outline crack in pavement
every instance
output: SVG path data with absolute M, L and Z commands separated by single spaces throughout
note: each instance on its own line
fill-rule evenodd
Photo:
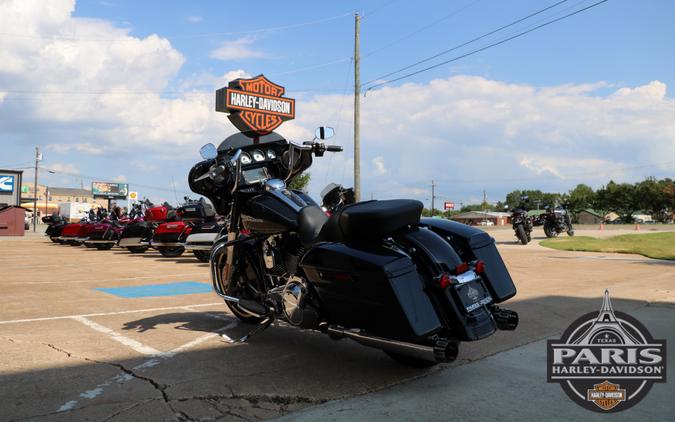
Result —
M 102 361 L 82 356 L 78 356 L 68 351 L 49 343 L 40 343 L 54 350 L 67 355 L 70 358 L 74 358 L 93 363 L 106 365 L 114 367 L 118 369 L 125 374 L 133 378 L 149 383 L 153 388 L 159 392 L 163 401 L 179 420 L 192 420 L 190 417 L 175 409 L 171 403 L 171 400 L 166 393 L 166 389 L 169 385 L 160 383 L 148 377 L 136 373 L 133 369 L 139 369 L 143 367 L 148 367 L 153 365 L 142 364 L 130 369 L 119 363 L 114 362 Z M 77 401 L 72 401 L 61 407 L 56 413 L 59 413 L 72 410 L 77 403 Z M 70 407 L 63 408 L 69 404 L 70 404 Z M 100 385 L 107 385 L 105 383 Z

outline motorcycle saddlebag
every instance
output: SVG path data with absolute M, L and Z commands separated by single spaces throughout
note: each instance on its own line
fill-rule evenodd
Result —
M 152 207 L 147 209 L 145 213 L 145 221 L 152 222 L 162 222 L 167 220 L 168 216 L 168 211 L 167 207 L 161 206 Z
M 152 228 L 151 224 L 143 222 L 138 222 L 126 226 L 120 238 L 136 238 L 149 239 L 152 235 Z
M 388 249 L 376 247 L 367 251 L 352 248 L 343 244 L 335 243 L 325 243 L 311 249 L 303 259 L 301 265 L 310 282 L 315 286 L 323 307 L 328 314 L 329 321 L 347 328 L 358 328 L 363 329 L 374 335 L 401 340 L 412 340 L 430 335 L 442 326 L 431 302 L 424 290 L 423 283 L 412 260 L 405 255 Z
M 189 227 L 186 231 L 186 226 L 184 222 L 180 221 L 176 221 L 178 222 L 162 223 L 156 228 L 152 239 L 153 243 L 172 243 L 184 241 L 183 237 L 190 233 Z
M 500 303 L 516 295 L 516 287 L 495 245 L 494 239 L 483 231 L 463 224 L 443 219 L 425 218 L 420 220 L 422 226 L 426 226 L 449 242 L 465 263 L 478 259 L 485 263 L 485 271 L 482 277 L 495 303 Z
M 216 214 L 212 205 L 206 202 L 200 201 L 201 202 L 192 203 L 178 208 L 177 212 L 183 220 L 196 221 L 212 220 Z
M 69 224 L 65 225 L 63 229 L 62 228 L 61 236 L 66 237 L 77 237 L 82 224 L 76 223 L 72 223 L 74 224 Z

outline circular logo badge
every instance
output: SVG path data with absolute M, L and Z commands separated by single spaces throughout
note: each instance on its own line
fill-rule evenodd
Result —
M 559 340 L 549 340 L 547 345 L 548 371 L 548 383 L 559 383 L 567 395 L 574 401 L 586 409 L 604 413 L 625 410 L 635 405 L 650 391 L 653 382 L 666 382 L 666 341 L 654 339 L 646 328 L 639 321 L 627 314 L 613 310 L 608 294 L 606 290 L 600 311 L 585 314 L 570 325 Z

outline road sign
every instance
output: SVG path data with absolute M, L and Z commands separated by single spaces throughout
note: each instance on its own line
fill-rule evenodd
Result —
M 455 206 L 453 202 L 444 202 L 444 210 L 454 210 Z
M 129 192 L 128 198 L 132 201 L 134 201 L 138 199 L 138 193 L 136 192 Z

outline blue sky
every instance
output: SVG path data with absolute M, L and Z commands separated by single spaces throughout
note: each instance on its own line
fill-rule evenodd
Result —
M 325 183 L 336 180 L 350 186 L 352 57 L 354 10 L 362 14 L 362 82 L 368 81 L 499 27 L 554 3 L 522 0 L 421 1 L 414 3 L 399 1 L 286 2 L 156 1 L 80 0 L 74 5 L 68 0 L 45 3 L 16 0 L 0 4 L 0 50 L 8 57 L 0 57 L 0 141 L 5 149 L 0 166 L 25 166 L 31 161 L 35 144 L 44 149 L 45 167 L 58 171 L 44 179 L 51 184 L 89 185 L 91 178 L 127 181 L 143 195 L 173 201 L 187 190 L 185 178 L 201 144 L 220 140 L 235 130 L 224 116 L 212 111 L 213 91 L 230 77 L 263 74 L 287 88 L 287 95 L 297 99 L 297 119 L 281 132 L 301 142 L 320 123 L 337 128 L 335 142 L 346 146 L 344 155 L 316 161 L 310 193 L 317 195 Z M 466 203 L 482 200 L 483 188 L 494 202 L 516 187 L 564 191 L 583 181 L 597 187 L 609 179 L 635 181 L 647 176 L 672 176 L 675 157 L 675 105 L 667 89 L 675 84 L 674 78 L 675 2 L 612 0 L 585 12 L 502 45 L 371 92 L 363 100 L 363 192 L 378 197 L 410 196 L 427 201 L 432 177 L 445 199 Z M 530 20 L 447 55 L 447 59 L 595 2 L 568 1 Z

